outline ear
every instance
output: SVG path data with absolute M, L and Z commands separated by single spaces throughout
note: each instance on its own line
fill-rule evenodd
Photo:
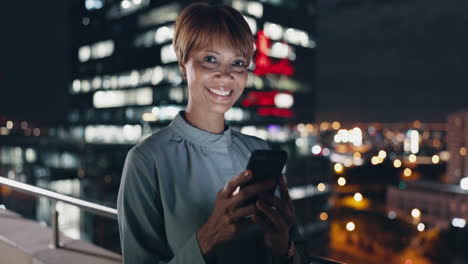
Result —
M 184 64 L 179 61 L 178 64 L 178 65 L 180 69 L 184 79 L 186 79 L 186 69 L 185 64 Z

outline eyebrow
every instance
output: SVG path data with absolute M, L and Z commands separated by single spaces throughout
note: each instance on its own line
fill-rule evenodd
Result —
M 206 50 L 203 52 L 214 53 L 218 55 L 223 55 L 218 52 L 213 50 L 212 50 Z M 242 54 L 235 54 L 236 57 L 245 58 Z

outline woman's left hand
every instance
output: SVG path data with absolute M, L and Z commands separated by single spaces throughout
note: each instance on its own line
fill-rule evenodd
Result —
M 280 198 L 277 197 L 270 193 L 264 193 L 258 196 L 258 199 L 256 203 L 259 212 L 253 215 L 253 222 L 259 225 L 264 232 L 264 240 L 268 248 L 271 248 L 274 255 L 283 256 L 287 254 L 289 241 L 289 232 L 291 227 L 296 224 L 296 220 L 295 211 L 284 177 L 280 177 L 279 183 L 280 191 Z

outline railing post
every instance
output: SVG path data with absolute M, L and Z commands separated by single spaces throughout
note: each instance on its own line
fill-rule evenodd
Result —
M 52 236 L 53 234 L 51 245 L 50 243 L 50 248 L 54 248 L 53 249 L 62 247 L 61 246 L 60 241 L 59 219 L 59 213 L 57 209 L 57 201 L 53 201 L 52 212 Z

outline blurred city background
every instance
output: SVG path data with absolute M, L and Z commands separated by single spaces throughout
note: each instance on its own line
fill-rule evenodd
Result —
M 212 1 L 231 5 L 242 13 L 255 35 L 256 50 L 245 92 L 234 107 L 226 114 L 226 120 L 234 129 L 265 139 L 275 148 L 286 150 L 289 154 L 286 175 L 297 214 L 299 229 L 306 239 L 309 254 L 351 264 L 381 263 L 424 264 L 468 264 L 468 91 L 468 15 L 468 2 L 461 0 L 271 0 L 251 1 L 233 0 L 229 1 Z M 187 88 L 179 70 L 172 46 L 173 24 L 180 11 L 192 1 L 119 0 L 7 1 L 0 8 L 0 52 L 0 176 L 105 206 L 115 208 L 121 173 L 127 151 L 135 144 L 168 124 L 187 103 Z M 58 211 L 60 231 L 71 238 L 93 244 L 119 254 L 120 250 L 117 221 L 88 213 L 66 203 L 51 204 L 47 198 L 40 198 L 17 191 L 0 182 L 0 208 L 12 211 L 43 226 L 51 226 L 53 206 Z

